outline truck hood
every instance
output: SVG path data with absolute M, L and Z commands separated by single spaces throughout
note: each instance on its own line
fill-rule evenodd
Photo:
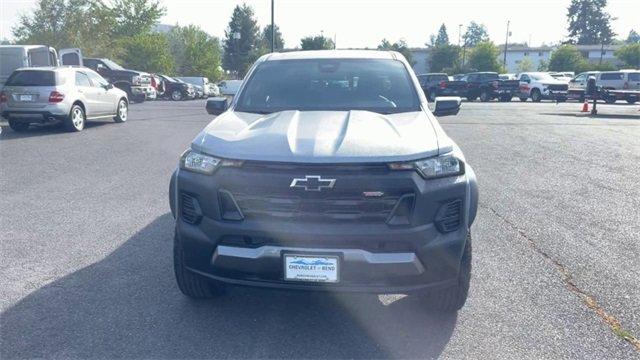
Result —
M 438 133 L 442 137 L 446 137 L 438 125 L 431 124 L 430 114 L 422 111 L 385 115 L 367 111 L 292 111 L 277 112 L 265 115 L 228 111 L 214 119 L 192 142 L 193 150 L 224 158 L 244 160 L 314 163 L 340 163 L 406 161 L 438 155 Z

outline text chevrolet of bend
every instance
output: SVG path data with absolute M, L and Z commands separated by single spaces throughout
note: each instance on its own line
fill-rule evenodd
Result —
M 397 52 L 335 51 L 286 52 L 262 56 L 253 66 L 231 104 L 222 98 L 211 99 L 209 109 L 219 115 L 191 142 L 170 182 L 170 205 L 175 218 L 174 267 L 179 289 L 189 297 L 204 298 L 216 295 L 228 284 L 288 289 L 417 294 L 427 306 L 444 311 L 456 311 L 464 305 L 469 289 L 472 250 L 470 228 L 476 216 L 478 193 L 475 175 L 456 144 L 446 135 L 434 115 L 455 115 L 460 109 L 460 98 L 438 98 L 433 115 L 429 110 L 418 80 L 402 55 Z

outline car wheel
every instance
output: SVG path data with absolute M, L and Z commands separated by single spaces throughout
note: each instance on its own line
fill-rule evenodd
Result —
M 476 100 L 477 97 L 473 96 L 466 96 L 466 98 L 467 100 L 472 102 Z
M 191 298 L 198 299 L 202 299 L 211 298 L 222 293 L 224 290 L 224 284 L 210 280 L 198 274 L 192 272 L 187 269 L 184 264 L 184 252 L 182 244 L 177 233 L 174 236 L 174 247 L 173 251 L 174 259 L 174 271 L 177 283 L 180 290 L 183 294 Z
M 114 117 L 114 121 L 117 123 L 122 123 L 127 121 L 128 113 L 128 106 L 127 102 L 123 99 L 121 99 L 118 104 L 116 116 Z
M 604 99 L 607 104 L 614 104 L 617 100 L 618 99 L 614 96 L 606 96 Z
M 171 94 L 171 99 L 174 101 L 178 101 L 182 100 L 182 95 L 181 91 L 177 90 L 174 90 Z
M 638 98 L 636 97 L 631 96 L 626 98 L 626 102 L 629 104 L 635 104 L 638 100 Z
M 68 131 L 74 132 L 78 132 L 83 130 L 85 123 L 86 118 L 85 113 L 82 107 L 76 104 L 72 106 L 69 116 L 65 119 L 64 123 L 65 127 Z
M 466 238 L 466 243 L 461 261 L 456 285 L 439 290 L 430 291 L 424 295 L 427 304 L 431 309 L 446 312 L 454 312 L 461 309 L 464 305 L 467 299 L 470 285 L 471 273 L 472 249 L 472 239 L 469 231 Z
M 480 101 L 483 102 L 488 102 L 492 99 L 491 98 L 488 91 L 485 89 L 486 90 L 482 90 L 480 94 Z
M 25 131 L 28 129 L 30 124 L 26 122 L 20 122 L 15 120 L 11 120 L 11 118 L 8 122 L 11 129 L 17 132 L 20 132 Z
M 533 102 L 541 102 L 542 98 L 542 94 L 541 94 L 540 90 L 536 89 L 533 89 L 531 93 L 531 98 Z

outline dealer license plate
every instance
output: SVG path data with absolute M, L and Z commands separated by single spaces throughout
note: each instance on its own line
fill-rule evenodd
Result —
M 334 283 L 339 281 L 339 258 L 334 256 L 318 256 L 298 255 L 288 254 L 284 256 L 285 276 L 285 280 L 294 281 L 318 282 L 327 283 Z

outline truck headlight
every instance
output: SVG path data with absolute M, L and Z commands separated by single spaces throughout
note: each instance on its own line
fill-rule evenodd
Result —
M 221 161 L 220 159 L 207 155 L 190 150 L 188 150 L 181 156 L 180 165 L 181 168 L 187 170 L 204 174 L 212 174 L 217 168 Z
M 389 168 L 393 170 L 407 170 L 414 169 L 426 179 L 430 179 L 437 178 L 460 175 L 464 173 L 464 163 L 459 159 L 453 155 L 443 155 L 413 162 L 399 163 L 393 163 L 389 164 Z

